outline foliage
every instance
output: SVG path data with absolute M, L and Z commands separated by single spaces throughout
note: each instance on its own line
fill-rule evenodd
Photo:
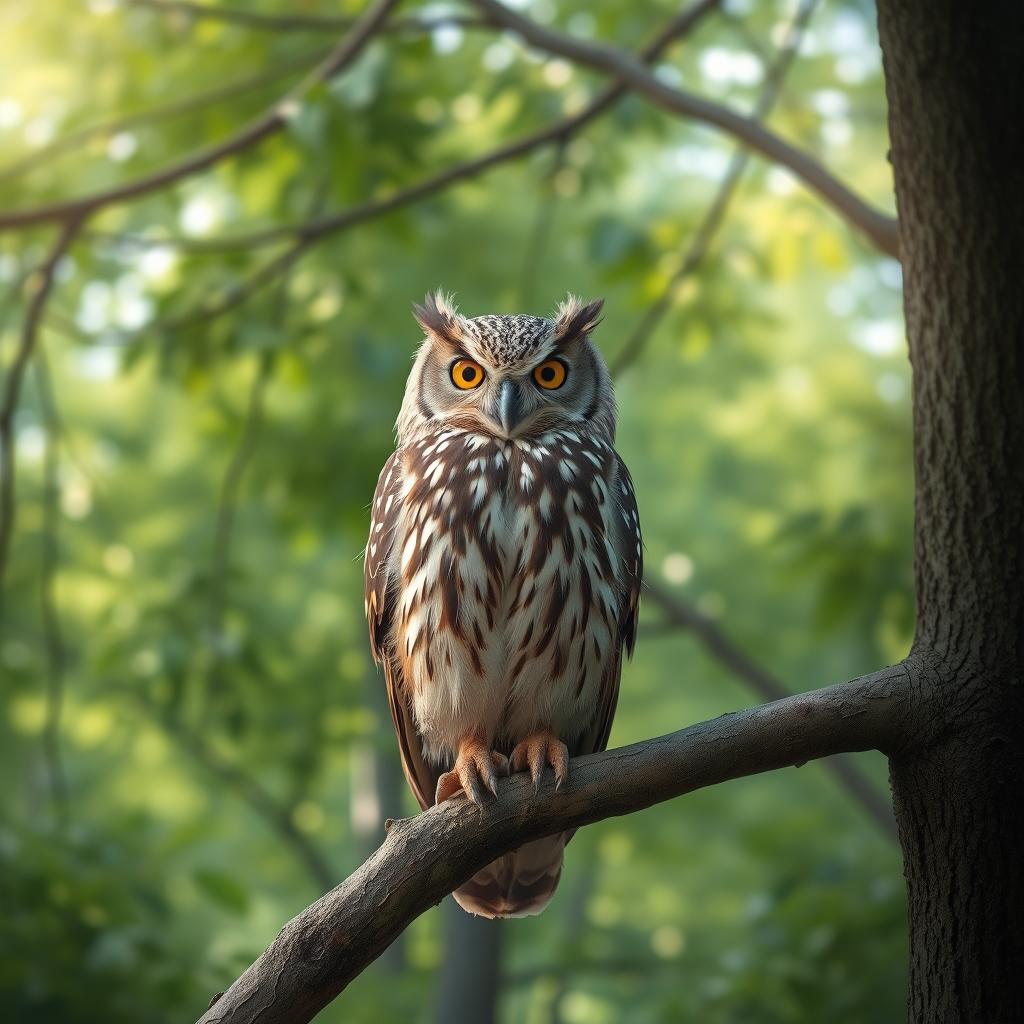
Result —
M 408 306 L 437 284 L 456 290 L 465 311 L 548 311 L 567 290 L 608 299 L 598 341 L 612 356 L 666 286 L 724 170 L 731 142 L 628 98 L 556 153 L 549 147 L 400 211 L 321 240 L 285 275 L 219 316 L 207 313 L 282 246 L 212 253 L 155 241 L 183 235 L 193 243 L 359 205 L 579 108 L 602 82 L 560 60 L 542 59 L 502 33 L 449 27 L 381 36 L 346 76 L 310 94 L 281 136 L 178 185 L 100 212 L 60 267 L 41 339 L 60 421 L 55 435 L 41 377 L 29 375 L 17 419 L 18 513 L 0 624 L 0 808 L 0 997 L 17 1021 L 177 1021 L 199 1011 L 322 886 L 316 859 L 336 878 L 360 862 L 385 816 L 412 810 L 378 780 L 396 753 L 365 643 L 359 562 L 375 476 L 391 447 L 391 430 L 417 334 Z M 754 161 L 724 226 L 637 361 L 620 377 L 620 447 L 633 473 L 645 523 L 648 565 L 796 690 L 854 675 L 905 654 L 911 621 L 909 416 L 898 271 L 779 170 Z M 896 849 L 818 766 L 718 788 L 580 833 L 570 848 L 562 893 L 543 917 L 508 924 L 502 1003 L 505 1020 L 776 1022 L 889 1020 L 902 1013 L 904 908 Z M 5 211 L 108 188 L 222 138 L 281 94 L 338 34 L 267 30 L 105 0 L 7 3 L 0 17 L 0 136 L 6 165 L 33 158 L 29 172 L 0 178 Z M 881 206 L 890 202 L 882 83 L 870 7 L 847 0 L 818 11 L 770 122 Z M 756 701 L 687 634 L 656 632 L 657 608 L 647 607 L 638 658 L 627 670 L 612 743 L 629 742 Z M 658 73 L 740 108 L 751 106 L 790 5 L 733 3 L 669 53 Z M 415 923 L 398 957 L 358 980 L 323 1020 L 424 1019 L 443 950 L 435 913 Z M 636 49 L 673 11 L 663 5 L 534 1 L 525 10 L 566 30 Z M 44 256 L 52 228 L 0 235 L 0 353 L 9 367 L 25 306 L 27 277 Z M 60 635 L 39 611 L 46 589 L 46 435 L 58 443 L 58 563 L 52 583 Z M 273 70 L 273 80 L 167 117 L 152 110 Z M 140 110 L 151 113 L 50 155 L 47 142 Z M 46 738 L 60 692 L 59 762 Z M 861 766 L 884 787 L 881 760 L 864 757 Z

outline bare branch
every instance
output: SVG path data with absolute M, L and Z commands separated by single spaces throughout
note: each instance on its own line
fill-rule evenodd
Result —
M 750 151 L 740 145 L 734 154 L 714 200 L 694 233 L 677 269 L 661 297 L 654 303 L 610 364 L 612 375 L 617 377 L 638 358 L 651 335 L 670 308 L 680 285 L 699 266 L 724 217 L 750 159 Z M 778 700 L 790 695 L 783 683 L 754 661 L 725 635 L 716 623 L 691 605 L 648 580 L 645 584 L 645 598 L 658 604 L 667 614 L 666 624 L 692 631 L 710 654 L 720 661 L 765 700 Z M 895 840 L 895 821 L 890 805 L 848 757 L 839 754 L 822 762 L 887 837 Z M 786 74 L 794 59 L 817 0 L 804 0 L 770 69 L 754 110 L 754 116 L 760 119 L 766 116 L 776 101 Z
M 552 144 L 563 145 L 590 123 L 613 107 L 629 91 L 625 85 L 616 83 L 607 87 L 578 112 L 473 159 L 452 166 L 392 194 L 340 212 L 267 229 L 205 239 L 197 239 L 179 236 L 150 237 L 94 232 L 94 236 L 113 242 L 145 248 L 169 246 L 193 253 L 217 253 L 246 250 L 292 240 L 299 246 L 307 239 L 312 242 L 398 210 L 458 183 L 476 177 L 492 168 Z M 667 22 L 639 53 L 641 62 L 651 63 L 660 57 L 671 44 L 691 32 L 702 18 L 719 7 L 723 0 L 698 0 Z
M 271 283 L 293 266 L 311 246 L 325 238 L 403 208 L 460 182 L 477 176 L 491 168 L 552 144 L 563 145 L 584 127 L 612 107 L 627 91 L 624 86 L 612 84 L 579 112 L 474 159 L 453 166 L 393 194 L 338 213 L 314 218 L 298 224 L 214 239 L 197 240 L 172 237 L 157 239 L 118 235 L 105 236 L 111 241 L 142 246 L 173 246 L 192 252 L 220 252 L 247 249 L 293 239 L 292 243 L 224 294 L 180 316 L 118 336 L 125 341 L 156 331 L 174 331 L 200 323 L 207 323 L 237 307 L 261 288 Z M 669 20 L 641 52 L 641 59 L 648 62 L 657 59 L 671 43 L 691 31 L 701 19 L 720 5 L 721 0 L 700 0 Z
M 533 224 L 528 236 L 518 291 L 519 301 L 523 308 L 528 308 L 531 304 L 534 284 L 548 246 L 553 226 L 557 196 L 555 184 L 558 175 L 566 165 L 566 142 L 560 142 L 555 148 L 550 166 L 544 174 L 540 187 L 540 192 Z
M 197 3 L 190 0 L 125 0 L 126 6 L 148 9 L 160 13 L 185 15 L 196 20 L 207 20 L 244 26 L 249 29 L 276 32 L 333 32 L 351 27 L 353 18 L 320 14 L 275 14 L 235 7 Z M 493 20 L 485 17 L 451 13 L 432 16 L 420 16 L 395 19 L 381 30 L 392 33 L 411 33 L 428 32 L 441 27 L 452 26 L 465 29 L 494 28 Z
M 245 150 L 282 130 L 296 111 L 303 98 L 314 86 L 332 78 L 350 65 L 361 54 L 399 0 L 377 0 L 354 22 L 350 31 L 321 63 L 274 105 L 225 140 L 197 151 L 174 164 L 132 181 L 99 193 L 22 211 L 0 214 L 0 229 L 7 229 L 89 215 L 106 206 L 132 199 L 163 188 L 216 164 L 228 157 Z
M 143 699 L 140 704 L 179 745 L 185 751 L 208 771 L 234 790 L 250 807 L 283 841 L 293 851 L 315 884 L 323 888 L 329 887 L 336 876 L 319 850 L 305 833 L 296 826 L 289 807 L 277 798 L 255 777 L 249 774 L 240 766 L 220 753 L 207 740 L 201 731 L 189 728 L 184 722 L 160 713 L 158 709 Z
M 52 289 L 57 266 L 70 247 L 81 225 L 80 218 L 71 218 L 64 223 L 45 261 L 28 282 L 31 295 L 22 330 L 20 342 L 8 372 L 0 408 L 0 618 L 3 610 L 3 584 L 15 516 L 16 460 L 14 429 L 14 418 L 18 406 L 24 374 L 33 355 L 45 306 Z
M 667 110 L 719 128 L 770 160 L 789 169 L 849 223 L 860 230 L 883 252 L 898 259 L 898 230 L 896 219 L 876 210 L 845 186 L 815 159 L 765 128 L 757 119 L 740 114 L 723 105 L 664 83 L 628 53 L 600 42 L 584 40 L 549 29 L 504 6 L 496 0 L 474 0 L 476 6 L 535 47 L 609 74 Z
M 88 125 L 61 137 L 20 159 L 0 168 L 0 183 L 7 182 L 34 170 L 97 136 L 107 136 L 139 126 L 156 124 L 248 93 L 305 69 L 324 59 L 330 51 L 326 46 L 278 63 L 261 73 L 244 77 L 203 92 L 144 109 L 131 112 Z
M 781 700 L 791 695 L 784 683 L 761 665 L 726 635 L 717 623 L 686 601 L 647 579 L 644 584 L 644 601 L 659 606 L 665 614 L 665 621 L 677 630 L 686 630 L 694 635 L 709 654 L 725 666 L 760 697 L 767 701 Z M 841 754 L 823 760 L 822 766 L 832 774 L 862 808 L 887 839 L 896 839 L 895 821 L 891 805 L 849 757 Z
M 632 813 L 700 788 L 793 765 L 842 751 L 874 749 L 895 751 L 903 744 L 910 699 L 905 668 L 897 666 L 848 682 L 704 722 L 663 737 L 572 760 L 568 784 L 556 793 L 549 781 L 536 797 L 527 777 L 521 774 L 501 783 L 498 797 L 481 812 L 462 799 L 448 801 L 413 818 L 393 822 L 381 848 L 354 874 L 288 923 L 268 949 L 226 992 L 216 997 L 200 1022 L 292 1024 L 309 1021 L 375 959 L 408 924 L 494 858 L 529 841 L 611 817 Z
M 59 559 L 59 457 L 60 423 L 53 396 L 49 371 L 43 350 L 40 346 L 36 351 L 34 363 L 38 391 L 46 429 L 44 464 L 43 540 L 40 591 L 40 611 L 46 660 L 46 714 L 42 738 L 49 778 L 51 800 L 58 820 L 65 825 L 68 818 L 68 792 L 63 763 L 60 735 L 64 701 L 64 684 L 66 651 L 55 592 L 55 585 Z
M 610 363 L 609 368 L 614 378 L 618 376 L 638 359 L 652 334 L 670 310 L 682 284 L 700 266 L 715 235 L 721 226 L 751 158 L 750 150 L 740 145 L 734 153 L 712 202 L 693 234 L 677 268 L 660 297 L 649 306 L 644 316 Z M 795 17 L 775 60 L 769 68 L 752 116 L 761 122 L 775 105 L 787 73 L 797 53 L 808 22 L 818 0 L 804 0 Z
M 256 450 L 263 423 L 264 396 L 272 365 L 272 354 L 267 350 L 257 356 L 256 369 L 251 386 L 240 440 L 234 451 L 223 476 L 215 514 L 214 538 L 210 566 L 209 628 L 216 652 L 220 649 L 217 638 L 223 627 L 226 586 L 238 494 L 244 474 Z

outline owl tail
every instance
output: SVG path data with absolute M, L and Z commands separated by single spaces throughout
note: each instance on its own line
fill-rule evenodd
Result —
M 539 914 L 551 899 L 559 882 L 567 837 L 564 833 L 531 842 L 499 858 L 475 874 L 472 878 L 453 893 L 455 900 L 466 912 L 488 918 L 513 918 Z

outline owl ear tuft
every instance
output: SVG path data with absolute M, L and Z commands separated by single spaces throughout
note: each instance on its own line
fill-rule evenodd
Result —
M 462 317 L 455 305 L 453 296 L 439 289 L 426 295 L 423 304 L 413 304 L 413 315 L 425 333 L 454 346 L 462 340 Z
M 604 302 L 603 298 L 586 303 L 578 297 L 570 294 L 559 306 L 555 316 L 554 335 L 558 344 L 564 344 L 591 333 L 600 322 L 600 315 Z

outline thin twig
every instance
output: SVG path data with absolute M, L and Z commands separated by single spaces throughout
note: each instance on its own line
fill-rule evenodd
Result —
M 23 378 L 36 346 L 40 327 L 47 300 L 52 290 L 57 266 L 70 247 L 82 223 L 80 217 L 71 217 L 62 223 L 59 233 L 44 262 L 27 283 L 32 292 L 22 329 L 20 342 L 8 371 L 0 409 L 0 620 L 2 620 L 4 596 L 3 579 L 6 569 L 15 516 L 16 462 L 14 419 L 18 406 Z
M 721 226 L 751 158 L 750 150 L 740 145 L 734 152 L 714 199 L 693 234 L 676 270 L 659 298 L 651 304 L 635 329 L 609 364 L 613 377 L 619 376 L 638 359 L 651 336 L 672 307 L 681 286 L 702 263 L 713 238 Z M 806 0 L 799 9 L 775 60 L 769 69 L 752 115 L 759 120 L 764 119 L 775 105 L 787 73 L 797 54 L 808 22 L 817 4 L 817 0 Z
M 236 791 L 239 795 L 278 835 L 294 853 L 314 883 L 322 892 L 334 886 L 337 876 L 319 850 L 305 833 L 296 826 L 289 807 L 278 801 L 255 777 L 250 775 L 239 765 L 220 754 L 199 731 L 192 730 L 177 718 L 161 714 L 154 707 L 143 701 L 144 707 L 178 744 L 206 769 Z
M 34 361 L 38 394 L 46 428 L 45 437 L 43 484 L 44 488 L 40 593 L 40 609 L 43 639 L 46 656 L 46 714 L 42 738 L 49 778 L 51 799 L 58 821 L 66 825 L 69 810 L 68 791 L 63 762 L 60 736 L 64 697 L 66 650 L 55 591 L 59 560 L 59 427 L 48 366 L 42 346 L 36 349 Z
M 865 234 L 882 251 L 898 259 L 898 231 L 896 219 L 874 208 L 854 193 L 813 157 L 770 131 L 755 118 L 740 114 L 724 105 L 665 83 L 627 52 L 597 41 L 586 40 L 558 32 L 509 9 L 496 0 L 474 0 L 475 6 L 535 47 L 610 75 L 663 108 L 683 116 L 718 128 L 769 160 L 789 169 L 850 224 Z
M 564 145 L 582 129 L 612 108 L 629 91 L 623 84 L 616 83 L 606 87 L 578 112 L 473 159 L 454 165 L 392 194 L 345 210 L 290 224 L 211 238 L 194 238 L 177 235 L 150 237 L 119 233 L 94 233 L 105 240 L 141 247 L 170 247 L 197 254 L 242 251 L 292 240 L 316 240 L 395 211 L 462 181 L 473 178 L 492 168 L 552 144 Z M 672 43 L 689 34 L 704 17 L 720 7 L 722 0 L 698 0 L 666 22 L 639 53 L 639 60 L 649 64 L 658 59 Z
M 0 183 L 5 183 L 36 169 L 70 150 L 75 149 L 97 136 L 108 136 L 143 125 L 147 126 L 177 117 L 249 93 L 309 67 L 316 62 L 323 60 L 329 51 L 328 47 L 319 47 L 273 66 L 265 71 L 230 82 L 206 91 L 166 103 L 116 116 L 110 119 L 90 124 L 59 138 L 26 156 L 0 169 Z M 93 232 L 84 232 L 88 237 Z
M 207 20 L 243 26 L 250 29 L 274 32 L 332 32 L 350 28 L 354 20 L 350 17 L 321 14 L 275 14 L 228 6 L 196 3 L 189 0 L 125 0 L 125 5 L 170 14 L 181 14 L 196 20 Z M 453 13 L 432 16 L 418 16 L 395 19 L 382 28 L 383 33 L 420 33 L 450 26 L 464 29 L 493 28 L 493 22 L 485 17 Z
M 102 208 L 156 191 L 217 164 L 228 157 L 248 149 L 282 130 L 298 111 L 304 98 L 313 87 L 331 79 L 351 65 L 364 50 L 399 0 L 376 0 L 353 24 L 350 31 L 322 62 L 267 110 L 221 142 L 205 147 L 166 167 L 124 184 L 96 193 L 26 210 L 0 214 L 0 229 L 18 228 L 92 213 Z
M 650 308 L 610 365 L 613 376 L 618 376 L 638 358 L 654 330 L 670 308 L 680 285 L 700 264 L 714 235 L 720 226 L 750 159 L 750 151 L 740 146 L 735 152 L 713 202 L 698 227 L 665 291 Z M 708 651 L 764 699 L 775 700 L 789 695 L 783 684 L 733 643 L 713 621 L 688 603 L 647 580 L 644 597 L 660 605 L 669 616 L 664 624 L 671 629 L 685 628 L 692 631 Z M 876 789 L 848 757 L 840 755 L 823 761 L 824 767 L 830 771 L 889 839 L 895 839 L 895 823 L 891 809 Z M 754 112 L 758 119 L 766 116 L 776 101 L 786 74 L 794 59 L 817 0 L 804 0 L 773 65 L 769 70 Z
M 520 305 L 527 309 L 531 304 L 533 289 L 551 234 L 556 197 L 555 186 L 555 179 L 565 165 L 567 143 L 561 140 L 556 146 L 551 165 L 544 175 L 534 221 L 527 241 L 519 292 Z
M 293 242 L 224 294 L 180 316 L 117 336 L 125 343 L 147 333 L 178 330 L 201 323 L 207 323 L 235 308 L 290 269 L 309 248 L 323 239 L 402 208 L 501 164 L 551 144 L 563 145 L 585 126 L 611 108 L 627 91 L 617 84 L 607 87 L 581 111 L 479 157 L 454 166 L 393 194 L 335 214 L 312 218 L 302 223 L 217 239 L 193 240 L 176 238 L 154 239 L 122 237 L 117 240 L 140 245 L 177 246 L 191 251 L 218 252 L 252 248 L 292 238 Z M 692 30 L 704 16 L 717 8 L 722 0 L 699 0 L 666 24 L 641 52 L 641 59 L 649 62 L 657 59 L 672 42 Z
M 231 550 L 239 490 L 246 471 L 257 448 L 264 417 L 264 397 L 273 364 L 273 352 L 265 351 L 258 355 L 256 369 L 249 392 L 241 438 L 230 459 L 222 479 L 216 508 L 214 534 L 210 562 L 210 586 L 208 624 L 211 658 L 206 672 L 209 686 L 216 686 L 222 658 L 221 642 Z M 238 765 L 224 758 L 197 733 L 180 721 L 161 718 L 161 722 L 183 747 L 208 769 L 230 784 L 256 813 L 260 815 L 292 850 L 320 889 L 329 888 L 336 877 L 316 846 L 295 825 L 292 814 L 293 802 L 277 798 Z M 278 324 L 283 327 L 287 304 L 283 293 L 277 308 Z M 317 190 L 316 203 L 320 201 L 322 190 Z
M 668 625 L 691 632 L 710 655 L 726 667 L 760 697 L 768 702 L 790 697 L 790 692 L 780 679 L 763 667 L 725 634 L 715 621 L 681 598 L 648 579 L 644 586 L 644 599 L 659 606 L 665 614 Z M 832 773 L 888 839 L 896 840 L 895 821 L 891 805 L 846 754 L 823 759 L 822 766 Z
M 272 352 L 266 351 L 258 355 L 256 370 L 250 390 L 241 438 L 230 460 L 222 481 L 216 510 L 214 536 L 210 569 L 210 589 L 209 630 L 214 652 L 220 652 L 219 638 L 223 625 L 226 587 L 234 522 L 239 489 L 245 472 L 256 449 L 263 421 L 264 395 L 273 361 Z

